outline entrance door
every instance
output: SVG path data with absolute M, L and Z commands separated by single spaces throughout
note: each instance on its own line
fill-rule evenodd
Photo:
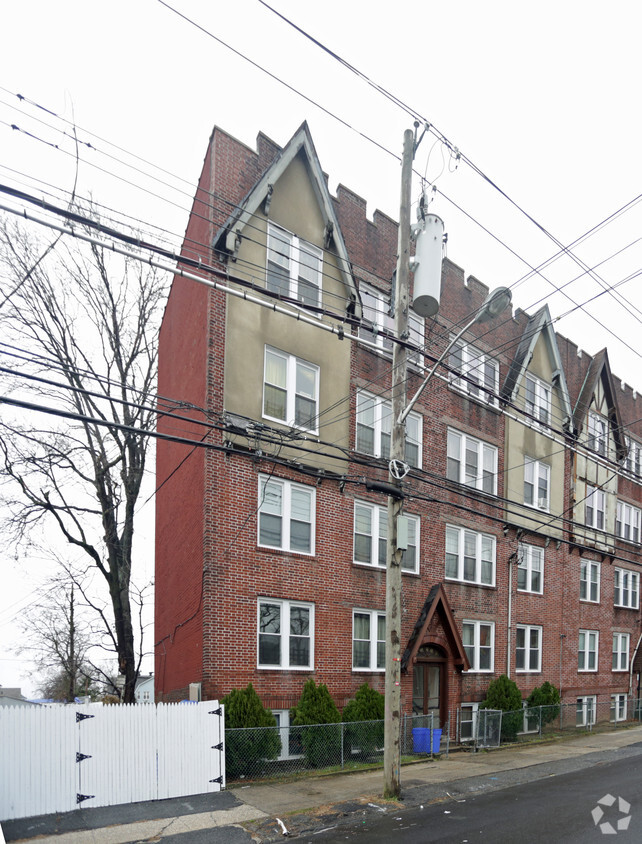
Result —
M 433 715 L 435 728 L 441 727 L 442 700 L 444 691 L 443 674 L 445 663 L 445 658 L 436 652 L 436 648 L 423 647 L 418 654 L 419 660 L 414 664 L 413 683 L 413 714 Z

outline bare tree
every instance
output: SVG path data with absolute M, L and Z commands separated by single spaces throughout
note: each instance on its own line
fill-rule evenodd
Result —
M 119 693 L 114 680 L 105 669 L 94 664 L 92 653 L 96 648 L 97 632 L 95 623 L 88 621 L 84 612 L 82 594 L 74 579 L 68 580 L 63 577 L 49 582 L 40 591 L 38 600 L 31 604 L 21 621 L 20 626 L 24 635 L 24 642 L 18 650 L 19 654 L 29 654 L 36 668 L 39 688 L 44 697 L 71 702 L 79 695 L 88 695 L 94 699 L 102 693 Z
M 143 481 L 149 438 L 144 432 L 153 427 L 158 325 L 166 291 L 166 276 L 139 262 L 115 256 L 100 247 L 63 239 L 49 252 L 22 225 L 0 221 L 0 334 L 13 345 L 2 345 L 3 371 L 13 400 L 28 398 L 28 404 L 54 411 L 45 417 L 31 411 L 20 419 L 0 422 L 0 476 L 3 480 L 3 502 L 8 514 L 5 529 L 18 546 L 29 541 L 37 529 L 49 539 L 52 531 L 83 554 L 104 579 L 109 592 L 111 618 L 104 616 L 118 661 L 119 673 L 125 677 L 123 701 L 133 702 L 141 655 L 137 659 L 131 601 L 132 565 L 135 510 Z M 44 426 L 33 422 L 45 418 Z

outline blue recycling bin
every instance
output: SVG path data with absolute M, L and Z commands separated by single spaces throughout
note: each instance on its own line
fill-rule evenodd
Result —
M 413 740 L 413 753 L 430 753 L 430 728 L 412 728 Z
M 442 733 L 442 729 L 434 729 L 430 732 L 432 733 L 431 740 L 431 752 L 434 754 L 438 754 L 440 751 L 440 745 Z
M 440 745 L 442 733 L 442 729 L 418 728 L 413 728 L 412 732 L 413 736 L 413 752 L 416 753 L 436 754 L 440 752 Z

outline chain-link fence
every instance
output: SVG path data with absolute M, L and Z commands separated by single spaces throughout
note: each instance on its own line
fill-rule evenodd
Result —
M 226 776 L 228 781 L 277 777 L 286 777 L 304 770 L 335 770 L 356 769 L 383 764 L 384 720 L 315 725 L 261 728 L 238 728 L 226 730 Z M 403 716 L 401 726 L 401 751 L 403 758 L 444 752 L 443 730 L 435 728 L 432 716 Z
M 491 748 L 505 744 L 586 731 L 616 729 L 642 721 L 642 707 L 636 698 L 623 695 L 613 695 L 609 701 L 598 701 L 597 696 L 579 696 L 575 703 L 525 708 L 512 712 L 480 709 L 477 704 L 467 704 L 452 712 L 444 723 L 435 714 L 401 716 L 400 735 L 402 763 L 438 754 L 448 754 L 453 745 L 464 749 Z M 289 777 L 303 771 L 355 770 L 383 764 L 384 721 L 377 720 L 316 725 L 234 729 L 226 729 L 226 775 L 228 782 L 250 779 Z
M 619 693 L 606 701 L 599 701 L 595 695 L 580 696 L 572 703 L 533 707 L 526 706 L 519 710 L 494 714 L 495 710 L 482 710 L 475 704 L 465 705 L 458 709 L 452 719 L 455 726 L 453 740 L 460 745 L 475 747 L 491 747 L 508 742 L 522 741 L 593 730 L 611 730 L 642 722 L 642 706 L 637 698 Z

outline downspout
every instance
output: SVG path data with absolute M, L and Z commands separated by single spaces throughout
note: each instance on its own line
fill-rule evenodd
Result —
M 517 552 L 513 552 L 508 559 L 509 576 L 508 591 L 507 626 L 507 636 L 506 675 L 510 680 L 511 674 L 511 639 L 512 617 L 512 602 L 513 580 L 513 568 L 512 564 L 518 557 Z

